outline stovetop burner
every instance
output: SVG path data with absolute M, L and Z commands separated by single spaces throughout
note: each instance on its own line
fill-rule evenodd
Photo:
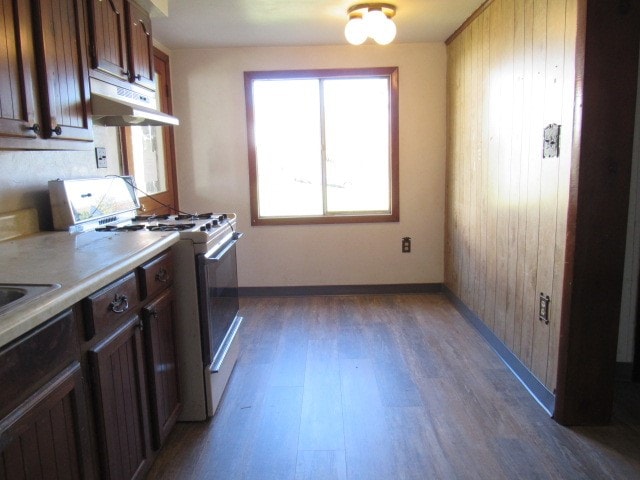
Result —
M 139 215 L 135 216 L 132 220 L 135 222 L 151 221 L 158 220 L 167 220 L 171 217 L 170 216 L 169 214 L 156 214 L 152 215 Z
M 102 227 L 95 228 L 95 231 L 102 232 L 117 232 L 134 231 L 138 231 L 144 229 L 146 225 L 137 224 L 139 225 L 120 225 L 122 226 L 114 225 L 109 225 Z
M 186 223 L 164 224 L 160 224 L 155 225 L 148 225 L 146 228 L 150 231 L 179 231 L 190 230 L 195 227 L 195 223 Z
M 194 220 L 211 219 L 215 219 L 220 222 L 227 218 L 227 214 L 215 214 L 208 212 L 209 213 L 195 214 L 182 214 L 175 216 L 175 220 Z

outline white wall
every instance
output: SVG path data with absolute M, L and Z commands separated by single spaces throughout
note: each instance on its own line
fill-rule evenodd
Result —
M 180 207 L 184 210 L 209 211 L 236 211 L 239 215 L 239 230 L 246 234 L 239 246 L 239 281 L 241 286 L 275 286 L 426 283 L 443 282 L 446 89 L 446 52 L 444 44 L 397 44 L 384 47 L 370 46 L 227 48 L 173 51 L 171 58 L 174 112 L 181 119 L 181 126 L 175 129 Z M 243 71 L 258 70 L 399 66 L 400 88 L 400 223 L 302 226 L 250 226 L 247 145 Z M 401 254 L 401 239 L 404 235 L 412 237 L 412 254 Z

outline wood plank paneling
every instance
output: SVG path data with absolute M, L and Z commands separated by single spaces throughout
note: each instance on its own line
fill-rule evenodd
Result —
M 562 272 L 556 265 L 564 260 L 564 247 L 573 117 L 576 0 L 494 0 L 448 43 L 448 103 L 449 107 L 448 130 L 447 190 L 445 283 L 552 392 L 555 387 L 560 311 Z M 542 158 L 543 130 L 550 123 L 563 124 L 560 158 Z M 551 296 L 550 325 L 538 320 L 538 298 L 540 291 Z
M 563 217 L 565 223 L 567 205 L 559 205 L 558 200 L 560 157 L 541 159 L 540 211 L 540 238 L 544 239 L 539 246 L 536 293 L 543 293 L 550 296 L 554 304 L 560 302 L 561 294 L 553 291 L 553 278 L 556 259 L 556 245 L 560 243 L 564 244 L 564 236 L 558 236 L 557 216 Z M 545 72 L 543 125 L 562 123 L 563 63 L 564 65 L 565 0 L 552 1 L 547 5 Z M 534 325 L 534 352 L 532 360 L 532 371 L 540 377 L 548 378 L 547 366 L 551 348 L 557 352 L 552 355 L 557 358 L 558 343 L 554 346 L 549 345 L 551 326 L 537 321 Z M 567 163 L 571 160 L 566 155 L 563 160 Z M 559 323 L 559 317 L 555 317 L 555 323 Z M 568 132 L 570 137 L 569 127 L 564 129 Z M 543 146 L 541 141 L 539 148 Z
M 487 162 L 487 181 L 485 185 L 485 193 L 488 197 L 487 214 L 486 220 L 487 224 L 487 247 L 486 264 L 487 274 L 485 278 L 486 288 L 484 301 L 485 305 L 484 320 L 493 331 L 495 323 L 495 305 L 497 282 L 497 237 L 496 233 L 498 209 L 498 183 L 499 176 L 498 165 L 499 131 L 501 126 L 500 111 L 500 67 L 498 54 L 500 49 L 495 47 L 500 41 L 498 33 L 501 23 L 500 12 L 501 4 L 493 2 L 492 8 L 486 10 L 486 14 L 489 18 L 489 36 L 484 41 L 488 42 L 489 50 L 488 88 L 489 92 L 488 119 L 488 156 L 482 160 Z M 462 109 L 459 114 L 463 116 L 467 113 Z M 460 222 L 465 222 L 462 211 Z M 463 177 L 467 174 L 462 169 L 460 172 Z M 454 178 L 455 182 L 461 181 Z
M 523 310 L 520 358 L 527 367 L 531 370 L 534 347 L 535 330 L 539 321 L 537 317 L 537 275 L 538 257 L 540 246 L 540 184 L 541 180 L 542 132 L 544 127 L 542 118 L 544 97 L 544 78 L 546 43 L 546 12 L 547 0 L 534 0 L 530 17 L 531 27 L 531 88 L 528 94 L 531 98 L 530 109 L 525 114 L 530 117 L 530 124 L 527 132 L 528 140 L 528 149 L 521 154 L 527 157 L 527 195 L 525 265 L 523 299 Z
M 521 287 L 522 283 L 518 281 L 523 267 L 522 245 L 525 239 L 523 230 L 521 227 L 523 198 L 522 191 L 524 175 L 523 170 L 526 164 L 522 159 L 523 144 L 524 107 L 525 103 L 524 90 L 525 46 L 525 2 L 515 2 L 513 16 L 513 55 L 512 100 L 513 110 L 511 118 L 512 128 L 510 147 L 511 168 L 510 174 L 509 219 L 509 234 L 507 282 L 509 289 L 507 299 L 505 323 L 505 335 L 504 342 L 513 352 L 519 344 L 521 325 L 522 291 Z
M 522 359 L 522 343 L 523 333 L 527 327 L 524 314 L 525 308 L 525 291 L 527 236 L 527 197 L 529 177 L 529 164 L 528 160 L 529 140 L 529 132 L 531 128 L 531 119 L 529 115 L 525 115 L 524 112 L 530 112 L 533 100 L 531 96 L 533 63 L 531 54 L 533 45 L 532 25 L 530 20 L 533 14 L 533 0 L 524 0 L 521 20 L 523 25 L 522 42 L 522 90 L 518 90 L 518 96 L 522 95 L 522 107 L 520 114 L 522 121 L 520 135 L 520 145 L 514 149 L 514 153 L 519 159 L 520 166 L 519 175 L 519 189 L 520 193 L 518 207 L 518 242 L 516 254 L 517 258 L 516 283 L 516 302 L 513 321 L 514 325 L 514 337 L 511 349 L 515 355 Z
M 562 99 L 563 104 L 561 124 L 567 125 L 563 133 L 563 141 L 568 145 L 574 145 L 573 131 L 568 128 L 573 119 L 572 113 L 576 68 L 574 60 L 575 55 L 577 32 L 577 23 L 573 19 L 578 18 L 578 6 L 576 0 L 568 0 L 566 4 L 565 17 L 565 37 L 563 90 Z M 561 242 L 556 242 L 556 247 L 553 277 L 553 287 L 554 297 L 559 299 L 551 304 L 550 318 L 561 318 L 562 303 L 558 300 L 565 297 L 564 284 L 564 269 L 567 252 Z M 569 205 L 569 193 L 571 166 L 571 150 L 562 148 L 558 176 L 558 205 Z M 547 369 L 547 380 L 550 385 L 556 385 L 558 365 L 558 356 L 549 355 Z M 551 326 L 549 340 L 550 349 L 559 344 L 560 332 L 560 322 L 553 322 Z M 567 222 L 564 216 L 558 215 L 556 234 L 558 238 L 566 238 L 567 230 Z

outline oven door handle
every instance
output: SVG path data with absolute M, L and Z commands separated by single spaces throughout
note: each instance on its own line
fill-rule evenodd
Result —
M 203 259 L 205 264 L 212 263 L 216 263 L 221 261 L 224 256 L 230 249 L 234 247 L 237 242 L 244 234 L 239 232 L 234 232 L 234 233 L 230 242 L 228 242 L 226 246 L 214 256 L 208 256 L 208 254 L 203 254 Z

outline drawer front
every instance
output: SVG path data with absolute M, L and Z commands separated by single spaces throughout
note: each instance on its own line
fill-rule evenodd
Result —
M 90 340 L 94 335 L 104 333 L 110 331 L 133 313 L 138 305 L 140 300 L 135 272 L 130 273 L 113 283 L 88 297 L 84 301 L 85 327 L 85 340 Z
M 68 365 L 79 355 L 79 346 L 76 334 L 74 316 L 71 310 L 68 310 L 0 349 L 0 419 Z
M 154 296 L 154 295 L 172 284 L 174 276 L 173 264 L 171 251 L 167 251 L 151 260 L 140 267 L 141 291 L 141 296 L 143 299 Z

